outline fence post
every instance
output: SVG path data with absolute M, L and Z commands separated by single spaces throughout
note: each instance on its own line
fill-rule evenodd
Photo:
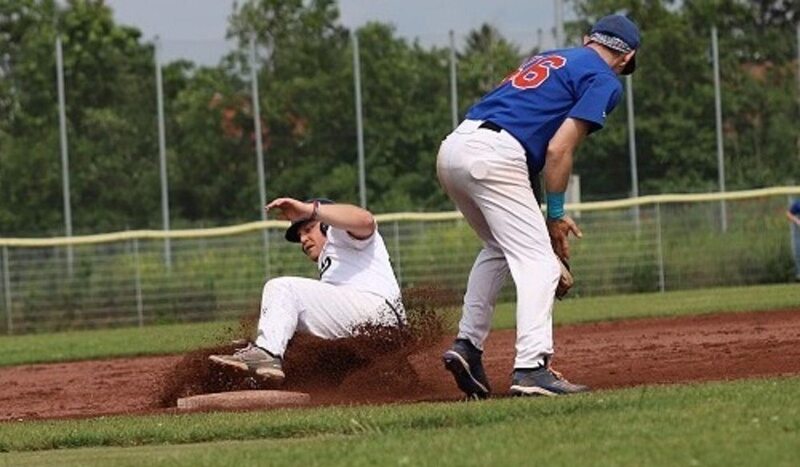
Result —
M 659 269 L 659 289 L 661 293 L 665 292 L 665 279 L 664 256 L 663 251 L 662 228 L 662 224 L 660 203 L 655 203 L 656 219 L 656 225 L 657 229 L 656 233 L 658 265 Z
M 261 121 L 257 69 L 257 59 L 255 38 L 251 36 L 249 43 L 249 57 L 251 88 L 251 98 L 253 110 L 254 135 L 256 154 L 258 189 L 261 208 L 261 214 L 262 220 L 266 220 L 266 211 L 263 209 L 266 204 L 265 175 L 265 169 L 263 157 L 263 151 Z
M 70 192 L 69 163 L 67 131 L 67 127 L 65 105 L 65 93 L 62 44 L 60 35 L 56 39 L 57 86 L 58 98 L 59 132 L 61 153 L 62 171 L 62 185 L 65 227 L 65 233 L 67 237 L 72 237 L 72 222 Z M 68 275 L 71 278 L 73 274 L 73 246 L 70 244 L 66 246 Z
M 564 20 L 564 0 L 555 0 L 554 6 L 555 14 L 555 28 L 554 28 L 556 44 L 556 48 L 560 48 L 564 47 L 565 43 Z
M 544 50 L 543 45 L 543 31 L 542 27 L 537 29 L 537 33 L 536 52 L 538 53 Z
M 264 160 L 263 149 L 259 91 L 257 69 L 257 54 L 255 37 L 251 35 L 249 43 L 249 54 L 251 89 L 251 99 L 253 110 L 254 136 L 256 155 L 260 208 L 260 212 L 262 221 L 267 220 L 267 216 L 265 208 L 266 204 L 266 174 Z M 265 264 L 265 272 L 268 279 L 270 275 L 269 244 L 269 229 L 264 229 L 262 233 L 262 238 L 264 246 Z
M 9 264 L 7 246 L 3 246 L 2 253 L 2 269 L 5 304 L 7 319 L 7 332 L 9 335 L 13 333 L 12 304 L 10 284 L 9 271 L 8 262 Z
M 365 165 L 364 144 L 363 119 L 362 110 L 361 79 L 360 54 L 357 31 L 352 31 L 351 36 L 353 51 L 353 66 L 356 115 L 357 135 L 358 163 L 360 205 L 363 209 L 367 206 Z
M 265 271 L 267 280 L 271 278 L 271 272 L 270 249 L 270 228 L 264 228 L 263 235 L 262 234 L 265 251 Z
M 162 215 L 163 231 L 170 232 L 168 183 L 166 153 L 166 144 L 163 87 L 162 73 L 160 59 L 160 39 L 155 37 L 154 57 L 156 76 L 156 84 L 158 135 L 159 157 L 161 192 Z M 167 271 L 171 271 L 172 262 L 170 237 L 165 235 L 164 240 L 164 258 Z
M 139 327 L 143 327 L 143 299 L 141 283 L 141 274 L 138 238 L 133 238 L 133 247 L 135 266 L 135 285 L 136 301 L 138 321 Z
M 626 97 L 628 128 L 628 138 L 631 182 L 631 195 L 634 199 L 639 197 L 637 158 L 635 132 L 635 122 L 632 75 L 628 75 L 625 79 L 626 85 Z M 638 203 L 633 208 L 636 236 L 638 240 L 641 230 L 640 207 Z
M 456 62 L 456 57 L 454 32 L 451 28 L 449 32 L 449 43 L 450 49 L 449 58 L 451 102 L 451 111 L 452 125 L 454 130 L 458 125 L 458 110 L 457 87 Z
M 394 246 L 396 261 L 394 261 L 396 272 L 396 274 L 400 288 L 402 289 L 402 284 L 403 282 L 402 275 L 401 254 L 399 236 L 399 222 L 395 220 L 393 224 L 394 242 Z
M 725 181 L 724 147 L 722 121 L 722 113 L 721 92 L 719 62 L 718 35 L 716 26 L 712 26 L 712 46 L 714 85 L 715 109 L 716 133 L 718 176 L 719 190 L 722 194 L 726 192 Z M 723 198 L 720 202 L 720 207 L 721 229 L 723 233 L 727 231 L 728 224 L 726 203 Z

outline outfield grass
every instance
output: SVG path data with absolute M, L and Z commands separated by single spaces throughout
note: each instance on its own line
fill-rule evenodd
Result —
M 227 341 L 238 327 L 238 323 L 231 321 L 213 322 L 128 328 L 0 337 L 0 366 L 31 363 L 68 361 L 115 357 L 178 353 Z M 800 284 L 737 287 L 658 293 L 570 299 L 557 303 L 555 313 L 556 324 L 561 324 L 645 317 L 682 315 L 734 311 L 786 309 L 800 307 Z M 514 324 L 513 304 L 502 304 L 497 307 L 494 329 L 513 328 Z
M 65 332 L 0 337 L 0 366 L 5 366 L 32 363 L 71 361 L 115 357 L 167 354 L 183 352 L 200 347 L 225 342 L 232 334 L 238 323 L 229 321 L 163 325 L 139 327 Z
M 691 315 L 724 312 L 759 311 L 786 309 L 800 309 L 800 283 L 756 286 L 719 288 L 653 293 L 569 299 L 556 303 L 555 312 L 555 324 L 568 324 L 639 318 Z M 498 305 L 493 323 L 494 327 L 498 329 L 514 327 L 514 304 L 509 304 Z
M 800 448 L 800 378 L 689 385 L 644 387 L 617 391 L 604 391 L 563 398 L 501 399 L 468 403 L 432 403 L 375 407 L 327 408 L 262 412 L 146 416 L 0 424 L 0 450 L 12 452 L 0 455 L 0 464 L 117 465 L 349 465 L 645 465 L 796 465 Z

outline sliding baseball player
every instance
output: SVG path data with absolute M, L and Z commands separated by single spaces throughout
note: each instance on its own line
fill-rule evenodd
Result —
M 263 289 L 257 335 L 254 342 L 230 355 L 210 355 L 210 360 L 217 364 L 246 371 L 273 385 L 280 385 L 285 379 L 282 363 L 288 342 L 296 332 L 303 332 L 325 339 L 336 339 L 352 336 L 359 325 L 402 326 L 406 320 L 399 287 L 390 263 L 389 255 L 372 214 L 359 207 L 318 198 L 303 202 L 290 198 L 278 198 L 265 206 L 268 211 L 279 210 L 282 217 L 293 222 L 284 235 L 287 241 L 300 244 L 305 255 L 317 264 L 320 279 L 293 277 L 279 277 L 267 281 Z

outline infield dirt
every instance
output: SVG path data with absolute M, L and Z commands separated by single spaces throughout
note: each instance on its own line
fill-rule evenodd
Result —
M 772 312 L 732 313 L 688 317 L 633 320 L 557 327 L 555 331 L 556 353 L 553 365 L 572 381 L 587 384 L 597 390 L 653 384 L 665 384 L 800 374 L 800 310 Z M 128 413 L 169 413 L 174 396 L 239 388 L 252 383 L 240 375 L 215 381 L 205 361 L 209 348 L 189 355 L 147 357 L 19 366 L 0 369 L 0 420 L 81 417 Z M 312 405 L 399 403 L 419 401 L 459 400 L 462 396 L 441 364 L 440 355 L 450 345 L 452 336 L 430 339 L 423 345 L 387 345 L 381 348 L 300 339 L 293 343 L 291 351 L 296 356 L 287 358 L 287 390 L 309 392 Z M 493 331 L 486 345 L 484 363 L 497 397 L 504 397 L 508 388 L 514 353 L 514 330 Z M 194 387 L 176 383 L 196 380 Z M 341 358 L 351 362 L 348 367 L 341 366 Z

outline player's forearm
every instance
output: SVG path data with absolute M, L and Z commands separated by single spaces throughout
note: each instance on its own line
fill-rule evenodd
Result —
M 375 221 L 373 215 L 368 211 L 364 209 L 353 205 L 345 204 L 324 204 L 318 206 L 317 213 L 317 219 L 324 223 L 347 231 L 356 237 L 363 238 L 369 237 L 375 231 Z
M 572 169 L 574 152 L 588 133 L 589 124 L 581 120 L 571 118 L 567 118 L 562 124 L 548 144 L 545 161 L 544 174 L 545 188 L 548 193 L 562 193 L 566 191 Z
M 571 150 L 564 148 L 549 148 L 544 169 L 544 178 L 546 191 L 551 193 L 556 192 L 561 193 L 566 191 L 572 170 L 573 160 L 573 155 Z

